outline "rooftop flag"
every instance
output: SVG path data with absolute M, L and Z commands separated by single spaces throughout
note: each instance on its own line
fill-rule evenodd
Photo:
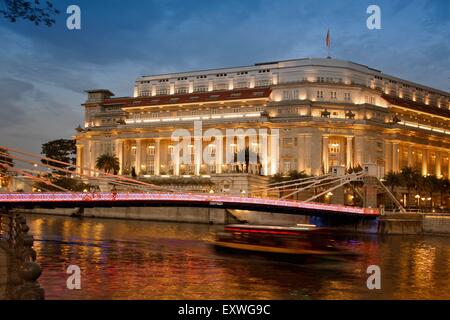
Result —
M 330 33 L 330 29 L 328 28 L 327 34 L 326 37 L 326 46 L 328 49 L 328 57 L 326 58 L 331 58 L 330 55 L 331 39 Z
M 330 48 L 331 46 L 331 42 L 330 31 L 329 28 L 326 36 L 326 44 L 327 48 Z

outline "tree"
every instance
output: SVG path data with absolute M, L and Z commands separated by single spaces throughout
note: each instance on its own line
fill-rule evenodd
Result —
M 422 177 L 420 173 L 417 169 L 409 167 L 403 167 L 401 171 L 400 175 L 402 179 L 402 185 L 406 187 L 407 188 L 408 198 L 407 205 L 409 209 L 411 201 L 411 191 L 413 190 L 417 190 L 420 183 Z
M 0 163 L 11 166 L 14 166 L 13 160 L 12 158 L 8 156 L 9 154 L 8 150 L 5 149 L 0 147 L 0 153 L 3 153 L 1 154 L 0 155 Z M 4 167 L 0 167 L 0 173 L 5 173 L 5 171 L 6 171 Z M 2 155 L 2 154 L 6 154 L 6 155 Z
M 292 170 L 286 175 L 282 173 L 277 173 L 271 176 L 269 180 L 269 184 L 283 182 L 288 182 L 294 180 L 311 177 L 303 171 Z
M 392 172 L 388 172 L 384 178 L 386 187 L 387 186 L 390 187 L 392 193 L 394 194 L 395 192 L 395 188 L 402 185 L 402 177 L 400 174 L 390 171 Z
M 76 160 L 76 141 L 71 139 L 60 139 L 56 140 L 50 141 L 42 145 L 42 149 L 41 153 L 45 155 L 46 157 L 60 161 L 75 164 Z M 45 164 L 50 164 L 50 165 L 66 169 L 75 169 L 68 165 L 61 164 L 45 160 L 40 160 Z
M 100 170 L 104 170 L 106 173 L 110 173 L 112 171 L 116 174 L 120 169 L 120 165 L 119 158 L 118 158 L 114 155 L 106 153 L 99 156 L 96 161 L 96 168 Z
M 439 183 L 440 201 L 440 205 L 443 206 L 444 206 L 444 197 L 446 194 L 450 194 L 450 180 L 447 178 L 441 178 L 440 180 L 439 178 Z
M 18 18 L 26 20 L 33 22 L 36 26 L 42 23 L 48 26 L 52 26 L 55 22 L 55 16 L 60 13 L 52 4 L 51 0 L 42 1 L 40 0 L 0 0 L 0 15 L 12 22 L 16 22 Z
M 85 183 L 79 179 L 72 178 L 68 177 L 47 177 L 50 181 L 53 184 L 68 190 L 75 192 L 82 192 L 85 190 L 89 190 L 94 186 Z M 33 185 L 36 189 L 47 190 L 53 192 L 57 192 L 61 191 L 61 190 L 51 185 L 49 185 L 43 182 L 37 182 Z
M 440 182 L 438 178 L 434 175 L 429 175 L 431 176 L 426 176 L 422 178 L 422 181 L 421 186 L 423 191 L 427 193 L 431 199 L 430 200 L 430 209 L 432 206 L 432 198 L 434 193 L 440 191 Z

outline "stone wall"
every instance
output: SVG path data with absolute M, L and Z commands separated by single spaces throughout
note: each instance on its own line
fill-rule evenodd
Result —
M 423 230 L 425 233 L 442 234 L 450 234 L 450 214 L 427 214 L 424 216 L 423 225 Z

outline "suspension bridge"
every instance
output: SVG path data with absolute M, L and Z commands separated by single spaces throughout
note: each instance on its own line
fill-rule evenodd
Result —
M 40 187 L 36 192 L 10 192 L 0 193 L 0 207 L 7 208 L 34 208 L 41 207 L 50 208 L 101 207 L 149 207 L 153 206 L 178 207 L 203 207 L 247 210 L 305 215 L 330 216 L 353 216 L 375 218 L 380 215 L 380 210 L 376 208 L 351 206 L 340 204 L 323 203 L 318 201 L 328 194 L 345 186 L 349 186 L 362 196 L 360 192 L 355 189 L 355 183 L 364 183 L 365 179 L 370 177 L 376 181 L 377 187 L 391 196 L 393 202 L 401 211 L 402 207 L 380 180 L 375 178 L 365 171 L 343 174 L 330 173 L 324 175 L 266 184 L 244 195 L 238 196 L 223 194 L 213 194 L 206 192 L 193 192 L 176 190 L 125 176 L 116 175 L 91 168 L 80 167 L 73 164 L 12 148 L 0 147 L 0 168 L 5 175 L 26 177 L 26 183 L 38 183 Z M 88 183 L 99 187 L 95 190 L 85 190 L 81 192 L 74 192 L 52 182 L 51 177 L 65 177 L 69 176 L 79 178 Z M 304 200 L 292 200 L 295 196 L 307 192 L 311 196 Z M 74 170 L 87 173 L 83 174 L 74 173 Z

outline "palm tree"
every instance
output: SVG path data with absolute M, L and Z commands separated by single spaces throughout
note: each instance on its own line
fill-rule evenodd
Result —
M 450 194 L 450 180 L 447 178 L 441 178 L 440 180 L 439 178 L 439 183 L 440 201 L 440 205 L 443 206 L 444 206 L 444 198 L 445 194 Z
M 408 192 L 407 205 L 408 209 L 410 207 L 411 199 L 411 191 L 417 189 L 420 183 L 421 178 L 422 178 L 421 174 L 417 169 L 410 167 L 403 167 L 400 174 L 402 181 L 402 185 L 406 187 Z
M 106 153 L 108 154 L 103 154 L 98 157 L 96 161 L 96 168 L 100 170 L 104 170 L 107 174 L 108 173 L 112 171 L 115 173 L 119 171 L 120 169 L 120 164 L 119 159 L 114 155 L 110 154 Z
M 426 176 L 422 178 L 422 183 L 423 191 L 428 193 L 428 194 L 430 198 L 430 208 L 432 208 L 432 198 L 434 193 L 440 191 L 440 182 L 438 178 L 434 175 L 429 175 L 431 176 Z
M 399 174 L 391 171 L 389 172 L 388 172 L 384 178 L 385 181 L 385 185 L 390 187 L 392 193 L 394 194 L 395 192 L 395 188 L 402 185 L 402 176 Z

